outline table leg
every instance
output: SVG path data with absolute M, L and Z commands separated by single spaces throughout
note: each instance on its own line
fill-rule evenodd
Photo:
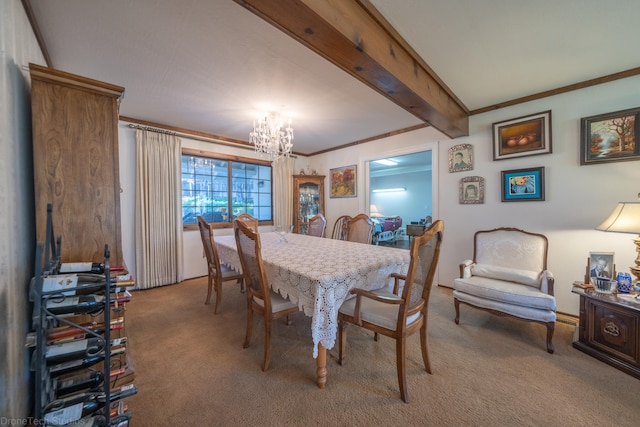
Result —
M 325 347 L 319 343 L 318 346 L 318 355 L 316 359 L 317 369 L 317 384 L 320 389 L 324 389 L 326 382 L 326 377 L 327 373 L 326 364 L 326 356 L 327 352 Z

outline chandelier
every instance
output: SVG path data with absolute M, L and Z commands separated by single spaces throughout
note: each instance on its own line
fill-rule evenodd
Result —
M 293 130 L 291 126 L 291 119 L 289 119 L 288 127 L 284 128 L 279 113 L 275 112 L 268 112 L 263 119 L 253 122 L 253 130 L 250 134 L 250 142 L 254 144 L 256 153 L 261 157 L 267 157 L 274 163 L 284 156 L 289 157 L 291 153 L 293 136 Z

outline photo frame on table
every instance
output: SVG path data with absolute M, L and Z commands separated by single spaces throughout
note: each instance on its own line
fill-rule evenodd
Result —
M 545 201 L 544 167 L 537 167 L 535 168 L 529 168 L 503 171 L 501 172 L 502 178 L 502 202 L 529 201 Z
M 614 279 L 616 273 L 614 260 L 615 252 L 590 252 L 587 267 L 587 277 L 604 277 Z M 589 284 L 589 281 L 584 282 Z
M 485 181 L 484 178 L 477 176 L 471 176 L 469 177 L 465 177 L 460 180 L 459 189 L 459 204 L 484 204 Z
M 338 168 L 330 169 L 330 197 L 335 198 L 356 197 L 356 187 L 357 172 L 356 165 L 351 165 Z
M 640 135 L 640 108 L 636 108 L 583 118 L 581 120 L 580 165 L 635 160 L 640 160 L 640 146 L 638 139 Z
M 448 152 L 448 156 L 449 172 L 456 172 L 473 170 L 473 148 L 471 144 L 459 144 L 449 148 Z
M 520 157 L 544 154 L 552 153 L 551 121 L 551 110 L 499 122 L 493 124 L 493 136 L 494 142 L 493 146 L 494 160 L 501 160 Z

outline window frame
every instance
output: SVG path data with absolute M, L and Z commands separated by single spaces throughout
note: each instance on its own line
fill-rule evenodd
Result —
M 238 162 L 251 164 L 259 166 L 269 166 L 271 170 L 271 188 L 270 192 L 271 204 L 271 216 L 272 220 L 266 221 L 259 221 L 259 225 L 273 225 L 273 212 L 274 208 L 273 199 L 273 190 L 274 186 L 273 179 L 273 169 L 272 164 L 270 161 L 233 155 L 224 154 L 183 147 L 181 151 L 181 160 L 183 156 L 194 156 L 211 159 L 212 160 L 220 160 L 228 162 Z M 211 222 L 212 227 L 215 229 L 224 229 L 233 227 L 233 223 L 231 217 L 229 217 L 228 221 L 223 223 L 219 222 Z M 192 230 L 198 230 L 198 224 L 185 224 L 183 221 L 183 231 Z M 229 201 L 231 198 L 231 186 L 229 186 L 228 193 Z M 181 185 L 181 202 L 182 200 L 182 183 Z M 232 174 L 229 175 L 229 180 L 232 180 Z M 182 170 L 181 172 L 181 181 L 182 179 Z

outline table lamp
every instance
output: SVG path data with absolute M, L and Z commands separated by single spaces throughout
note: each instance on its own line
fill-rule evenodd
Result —
M 640 202 L 619 202 L 614 210 L 607 219 L 602 222 L 596 229 L 602 231 L 628 233 L 639 234 L 634 241 L 636 248 L 637 256 L 635 260 L 635 266 L 630 267 L 631 271 L 636 278 L 634 281 L 634 286 L 638 286 L 640 279 Z
M 384 216 L 384 215 L 379 212 L 375 204 L 371 204 L 370 207 L 370 215 L 368 215 L 372 218 L 380 218 Z

